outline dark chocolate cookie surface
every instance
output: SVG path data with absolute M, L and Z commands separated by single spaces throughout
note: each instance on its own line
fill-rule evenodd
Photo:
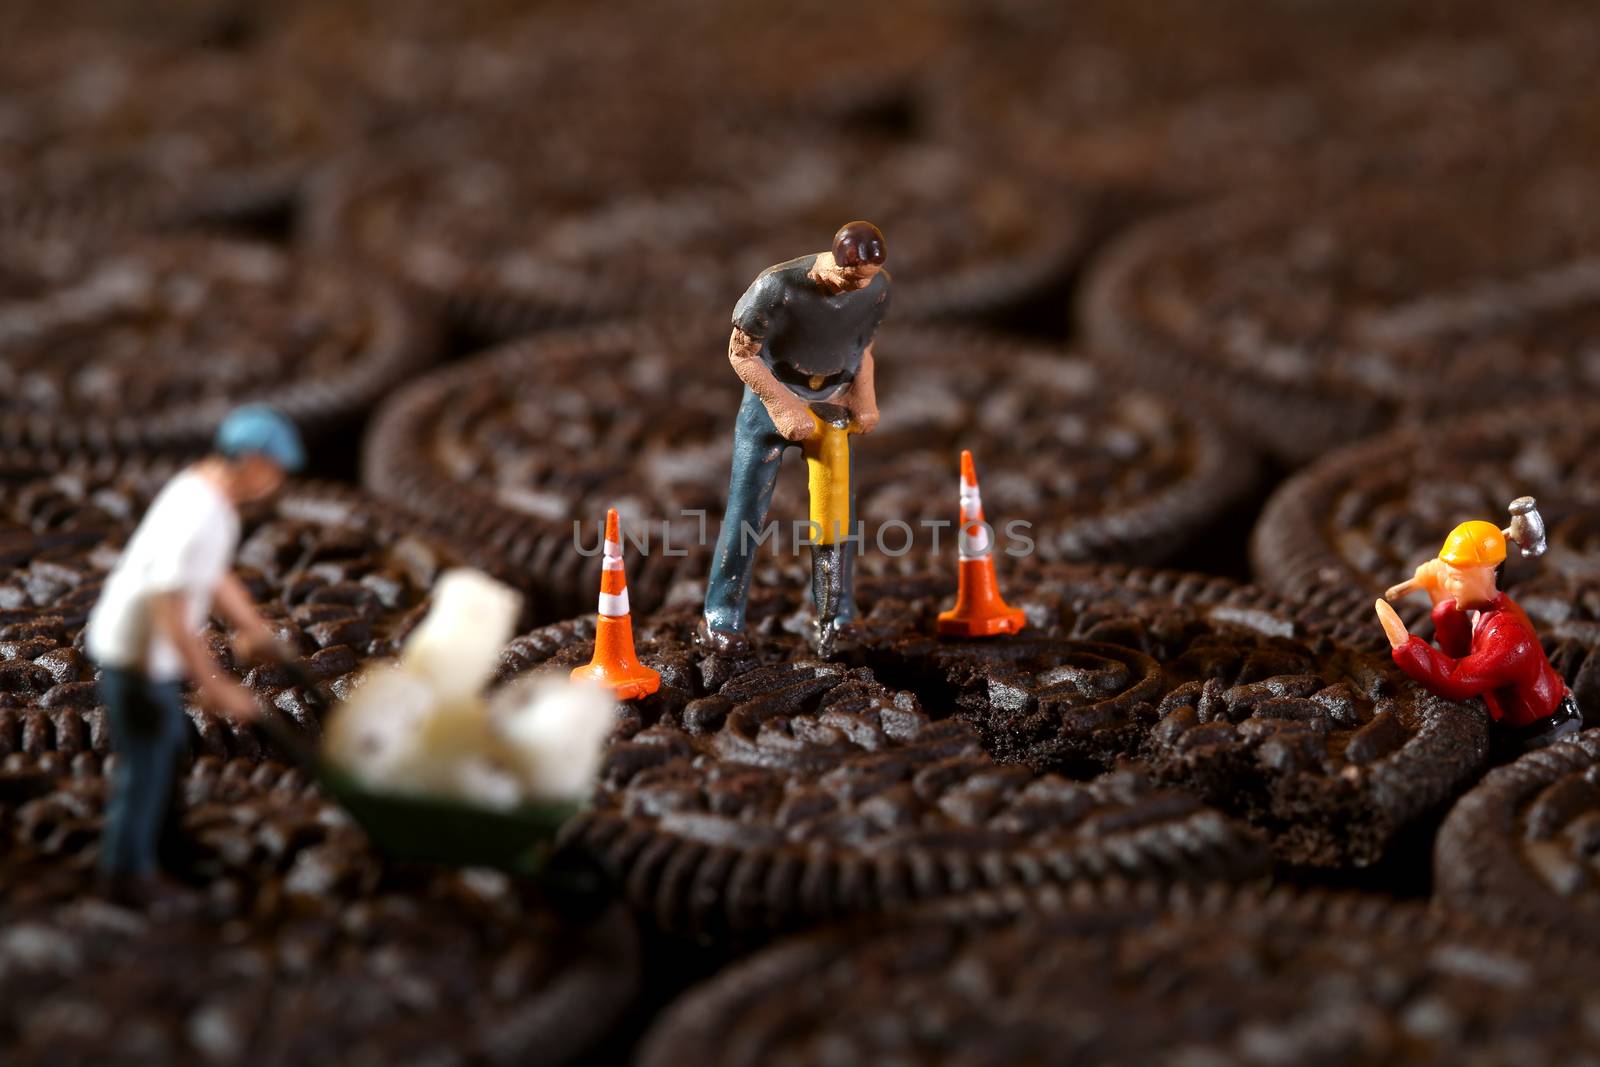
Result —
M 1441 829 L 1435 848 L 1435 889 L 1442 902 L 1493 922 L 1541 927 L 1591 945 L 1600 945 L 1600 753 L 1600 731 L 1589 730 L 1572 739 L 1526 755 L 1511 764 L 1492 771 L 1482 783 L 1457 802 Z
M 95 686 L 96 668 L 82 648 L 82 629 L 120 547 L 175 465 L 168 461 L 146 463 L 10 454 L 0 459 L 0 563 L 5 567 L 0 592 L 0 752 L 109 752 L 110 736 Z M 431 584 L 446 566 L 483 559 L 415 520 L 348 489 L 310 483 L 291 484 L 271 505 L 245 513 L 236 567 L 268 621 L 330 695 L 343 696 L 367 660 L 397 654 L 401 641 L 426 611 Z M 305 729 L 315 731 L 319 722 L 313 699 L 277 667 L 236 668 L 227 632 L 212 623 L 204 636 L 223 665 L 242 675 L 245 684 Z M 189 711 L 196 754 L 261 758 L 266 743 L 252 731 L 193 704 Z
M 114 237 L 103 239 L 61 234 L 12 234 L 0 240 L 0 436 L 11 446 L 128 451 L 145 447 L 201 452 L 230 407 L 245 402 L 271 403 L 312 435 L 357 418 L 384 391 L 424 364 L 431 355 L 423 323 L 388 284 L 324 261 L 296 259 L 266 244 L 201 237 Z
M 635 635 L 642 660 L 662 673 L 662 690 L 626 708 L 610 747 L 593 805 L 569 826 L 565 841 L 593 857 L 623 887 L 631 903 L 663 930 L 734 942 L 845 915 L 896 912 L 916 902 L 980 887 L 1097 880 L 1113 876 L 1169 882 L 1250 879 L 1266 872 L 1267 852 L 1255 834 L 1180 789 L 1159 786 L 1139 767 L 1114 768 L 1076 780 L 994 760 L 973 723 L 881 683 L 870 668 L 813 659 L 800 638 L 795 596 L 771 587 L 759 590 L 752 609 L 751 650 L 738 656 L 708 654 L 692 646 L 693 607 L 638 621 Z M 563 623 L 515 640 L 502 663 L 507 677 L 545 669 L 562 673 L 587 660 L 593 649 L 590 624 Z M 889 584 L 902 590 L 919 580 L 894 579 Z
M 787 1067 L 800 1064 L 903 1063 L 1200 1064 L 1443 1065 L 1457 1063 L 1584 1062 L 1596 1047 L 1591 1001 L 1594 962 L 1545 940 L 1514 936 L 1374 898 L 1222 891 L 1165 895 L 1134 889 L 1067 893 L 1052 887 L 1025 893 L 985 894 L 932 908 L 920 920 L 873 931 L 857 929 L 798 937 L 735 966 L 680 1000 L 650 1033 L 640 1061 L 646 1067 L 683 1063 Z
M 1480 519 L 1507 526 L 1509 502 L 1524 495 L 1534 495 L 1547 527 L 1548 553 L 1539 559 L 1510 558 L 1498 583 L 1529 614 L 1554 664 L 1585 709 L 1600 708 L 1600 549 L 1600 417 L 1590 402 L 1574 398 L 1482 413 L 1431 429 L 1404 429 L 1334 453 L 1287 482 L 1269 502 L 1252 537 L 1253 567 L 1267 586 L 1344 619 L 1377 648 L 1384 644 L 1372 603 L 1388 587 L 1411 577 L 1416 565 L 1435 557 L 1448 534 L 1460 522 Z M 1427 600 L 1419 594 L 1395 605 L 1413 623 L 1426 620 Z
M 1140 381 L 1203 399 L 1236 428 L 1289 463 L 1301 464 L 1385 427 L 1495 408 L 1519 399 L 1592 390 L 1600 378 L 1591 343 L 1600 327 L 1600 294 L 1593 260 L 1600 241 L 1593 178 L 1585 169 L 1556 167 L 1529 174 L 1489 174 L 1467 181 L 1372 189 L 1320 209 L 1286 199 L 1220 205 L 1146 224 L 1126 235 L 1100 262 L 1081 302 L 1091 347 Z
M 803 567 L 760 570 L 751 608 L 748 655 L 711 655 L 692 645 L 700 590 L 685 581 L 664 613 L 635 617 L 639 656 L 664 676 L 661 692 L 627 708 L 591 812 L 580 818 L 571 838 L 628 887 L 630 899 L 663 927 L 722 937 L 870 910 L 890 911 L 974 887 L 1125 876 L 1161 880 L 1237 879 L 1263 870 L 1264 844 L 1284 864 L 1347 870 L 1379 862 L 1401 834 L 1425 825 L 1474 781 L 1487 756 L 1487 719 L 1481 710 L 1437 701 L 1408 682 L 1385 659 L 1343 646 L 1331 631 L 1257 592 L 1220 580 L 1165 571 L 1059 566 L 1006 569 L 1006 597 L 1029 616 L 1023 635 L 986 641 L 934 639 L 932 614 L 950 603 L 952 577 L 927 570 L 857 575 L 861 620 L 841 636 L 835 661 L 815 660 L 804 643 Z M 504 661 L 505 675 L 578 666 L 593 652 L 592 627 L 584 621 L 536 630 L 514 642 Z
M 476 0 L 443 5 L 409 0 L 301 4 L 268 27 L 267 41 L 369 98 L 373 107 L 403 118 L 442 110 L 494 106 L 513 99 L 543 125 L 583 120 L 596 98 L 625 100 L 663 125 L 681 128 L 697 119 L 689 110 L 718 110 L 772 123 L 825 125 L 895 117 L 929 62 L 959 31 L 961 5 L 947 2 L 885 3 L 850 12 L 846 27 L 826 0 L 801 0 L 778 7 L 753 8 L 736 0 L 714 0 L 668 8 L 642 0 L 622 0 L 604 5 L 574 3 L 522 4 L 509 0 Z
M 374 851 L 361 832 L 299 773 L 278 765 L 201 760 L 181 782 L 186 859 L 179 887 L 155 904 L 115 904 L 97 887 L 95 861 L 107 785 L 98 758 L 82 754 L 70 762 L 54 754 L 33 759 L 12 756 L 0 764 L 0 911 L 7 921 L 0 942 L 0 1029 L 12 1063 L 249 1063 L 277 1065 L 330 1062 L 575 1063 L 607 1037 L 632 1000 L 638 977 L 637 947 L 628 917 L 615 907 L 588 914 L 558 908 L 537 890 L 488 871 L 458 872 L 390 863 Z
M 368 440 L 365 483 L 379 494 L 507 546 L 555 612 L 585 612 L 598 585 L 598 558 L 580 558 L 574 544 L 593 547 L 592 525 L 616 505 L 629 535 L 653 539 L 629 573 L 636 602 L 648 611 L 679 575 L 702 575 L 727 496 L 733 422 L 742 389 L 726 359 L 729 326 L 704 318 L 690 323 L 598 328 L 514 344 L 411 385 L 386 406 Z M 914 328 L 890 324 L 881 330 L 874 357 L 881 422 L 873 433 L 854 439 L 854 479 L 869 555 L 955 555 L 960 449 L 974 451 L 987 515 L 1002 549 L 1053 559 L 1156 561 L 1195 540 L 1254 484 L 1254 461 L 1204 420 L 1146 394 L 1117 391 L 1086 361 L 950 328 Z M 805 472 L 782 470 L 770 519 L 779 523 L 785 544 L 808 515 Z

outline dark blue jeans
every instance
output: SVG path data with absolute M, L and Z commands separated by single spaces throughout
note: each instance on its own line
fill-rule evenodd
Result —
M 746 387 L 736 420 L 728 501 L 711 564 L 703 610 L 709 628 L 738 633 L 744 632 L 750 578 L 761 529 L 766 522 L 785 450 L 800 445 L 781 436 L 759 398 Z M 842 595 L 834 621 L 847 622 L 854 618 L 853 575 L 854 543 L 846 541 L 841 544 Z M 849 524 L 853 533 L 856 520 L 855 485 L 852 462 Z
M 158 865 L 157 855 L 162 836 L 175 812 L 174 774 L 186 744 L 186 723 L 179 682 L 154 682 L 139 671 L 101 667 L 99 692 L 108 709 L 111 734 L 118 761 L 111 787 L 99 864 L 105 873 L 118 876 L 140 876 L 154 873 Z

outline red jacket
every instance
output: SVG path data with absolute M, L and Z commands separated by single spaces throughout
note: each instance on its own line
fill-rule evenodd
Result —
M 1453 599 L 1436 604 L 1432 614 L 1439 650 L 1415 636 L 1391 653 L 1399 668 L 1438 696 L 1458 701 L 1482 696 L 1493 719 L 1520 728 L 1550 716 L 1567 692 L 1565 684 L 1552 667 L 1525 612 L 1508 596 L 1501 592 L 1490 606 L 1479 612 L 1475 626 L 1469 613 L 1458 610 Z

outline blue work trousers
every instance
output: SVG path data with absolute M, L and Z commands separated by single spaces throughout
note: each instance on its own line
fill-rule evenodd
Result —
M 111 787 L 99 864 L 106 874 L 118 876 L 143 876 L 155 873 L 163 832 L 171 832 L 176 813 L 175 773 L 188 739 L 179 683 L 153 681 L 137 670 L 102 667 L 99 683 L 100 694 L 108 709 L 112 741 L 118 760 Z
M 785 450 L 800 445 L 781 436 L 759 397 L 746 387 L 736 420 L 728 500 L 711 565 L 703 609 L 709 628 L 743 634 L 751 573 L 759 538 L 768 515 Z M 844 623 L 854 619 L 853 573 L 855 542 L 847 540 L 840 544 L 842 595 L 832 621 Z M 849 507 L 849 533 L 855 533 L 857 511 L 852 449 Z

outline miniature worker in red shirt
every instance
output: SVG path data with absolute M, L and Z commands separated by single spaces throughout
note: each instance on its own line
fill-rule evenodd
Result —
M 1461 523 L 1448 537 L 1437 558 L 1419 566 L 1413 578 L 1386 591 L 1387 598 L 1397 598 L 1419 590 L 1428 592 L 1434 603 L 1432 615 L 1438 649 L 1410 633 L 1387 599 L 1378 600 L 1375 607 L 1392 647 L 1394 661 L 1407 674 L 1439 697 L 1459 701 L 1481 696 L 1493 720 L 1510 731 L 1509 739 L 1524 749 L 1539 748 L 1576 733 L 1582 726 L 1581 714 L 1569 689 L 1551 666 L 1528 616 L 1509 596 L 1496 588 L 1496 569 L 1506 558 L 1507 533 L 1516 533 L 1516 520 L 1511 531 L 1502 531 L 1486 520 Z

